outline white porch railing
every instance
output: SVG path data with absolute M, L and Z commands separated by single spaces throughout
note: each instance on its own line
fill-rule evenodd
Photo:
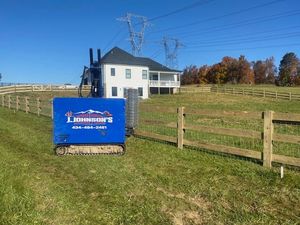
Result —
M 152 87 L 180 87 L 180 82 L 178 81 L 164 81 L 160 80 L 162 81 L 154 80 L 149 80 L 149 86 Z

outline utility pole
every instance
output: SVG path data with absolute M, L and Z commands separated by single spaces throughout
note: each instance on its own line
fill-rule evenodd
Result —
M 127 23 L 129 31 L 129 40 L 131 44 L 132 50 L 132 54 L 135 56 L 141 55 L 142 46 L 144 42 L 144 33 L 146 28 L 149 24 L 147 18 L 143 16 L 127 13 L 125 17 L 118 18 L 117 20 L 122 21 Z M 141 31 L 136 31 L 136 25 L 140 25 L 139 30 Z M 137 23 L 132 23 L 135 21 Z
M 183 44 L 179 42 L 179 40 L 175 38 L 163 37 L 163 41 L 162 42 L 164 46 L 165 52 L 165 57 L 166 63 L 165 61 L 166 66 L 173 69 L 177 69 L 178 67 L 178 49 L 183 46 L 184 46 Z

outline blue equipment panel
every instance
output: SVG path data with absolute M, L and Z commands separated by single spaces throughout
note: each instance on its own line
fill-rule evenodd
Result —
M 54 127 L 53 131 L 54 135 L 53 138 L 54 144 L 59 145 L 82 144 L 125 144 L 125 99 L 88 98 L 54 98 L 53 103 L 53 107 L 54 119 L 53 117 Z

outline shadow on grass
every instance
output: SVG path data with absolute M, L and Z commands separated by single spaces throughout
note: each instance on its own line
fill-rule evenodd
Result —
M 230 159 L 236 159 L 249 162 L 252 162 L 256 164 L 263 165 L 263 164 L 262 160 L 240 156 L 236 155 L 219 152 L 214 151 L 203 148 L 199 148 L 185 145 L 183 149 L 187 149 L 202 152 L 211 155 L 215 156 L 219 156 L 224 157 Z M 154 138 L 142 136 L 140 135 L 133 135 L 137 138 L 138 138 L 155 142 L 169 145 L 176 147 L 177 147 L 177 145 L 176 143 L 160 140 Z
M 218 156 L 223 157 L 229 159 L 244 161 L 250 162 L 263 166 L 263 161 L 257 159 L 240 156 L 237 155 L 214 151 L 203 148 L 199 148 L 185 145 L 184 148 L 185 149 L 202 152 L 213 156 Z M 177 144 L 176 143 L 160 140 L 154 138 L 142 136 L 140 135 L 133 135 L 137 138 L 152 141 L 158 143 L 160 143 L 170 145 L 176 147 L 177 147 Z M 300 172 L 300 167 L 273 162 L 272 161 L 272 165 L 274 168 L 280 168 L 278 167 L 284 166 L 284 168 L 288 169 L 293 171 Z

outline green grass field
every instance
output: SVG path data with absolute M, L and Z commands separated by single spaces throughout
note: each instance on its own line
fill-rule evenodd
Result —
M 176 129 L 166 127 L 166 122 L 176 123 L 177 119 L 176 111 L 176 107 L 184 106 L 188 109 L 198 109 L 222 111 L 238 111 L 261 112 L 268 110 L 272 110 L 276 112 L 300 113 L 300 101 L 291 101 L 257 97 L 236 95 L 225 95 L 221 93 L 184 93 L 176 95 L 167 95 L 153 96 L 149 99 L 141 102 L 141 106 L 155 106 L 170 107 L 174 109 L 174 114 L 140 110 L 140 118 L 145 120 L 158 121 L 153 124 L 145 124 L 140 121 L 140 129 L 164 135 L 174 136 L 178 135 Z M 230 117 L 202 116 L 186 116 L 187 123 L 196 125 L 226 128 L 233 128 L 245 130 L 263 131 L 263 119 L 258 119 Z M 186 136 L 190 140 L 202 140 L 206 142 L 259 151 L 262 151 L 263 144 L 262 140 L 246 138 L 240 138 L 229 136 L 210 134 L 203 132 L 193 132 L 187 131 Z M 50 115 L 51 111 L 49 99 L 55 96 L 76 96 L 78 92 L 62 92 L 24 93 L 24 95 L 29 96 L 34 105 L 37 97 L 41 97 L 42 105 L 48 106 L 45 108 L 43 107 L 42 111 Z M 289 156 L 300 157 L 300 149 L 299 145 L 274 142 L 274 153 Z M 300 125 L 275 124 L 275 133 L 296 135 L 300 135 Z M 280 89 L 281 87 L 271 87 Z M 33 107 L 32 109 L 36 111 Z
M 300 101 L 291 101 L 259 98 L 250 96 L 226 95 L 219 93 L 183 93 L 178 95 L 168 96 L 169 95 L 153 96 L 152 98 L 141 103 L 142 106 L 157 106 L 174 108 L 174 113 L 162 113 L 158 111 L 141 111 L 140 118 L 144 121 L 151 120 L 152 124 L 140 122 L 140 128 L 143 130 L 175 137 L 177 133 L 176 129 L 164 126 L 169 123 L 177 123 L 176 107 L 184 106 L 188 109 L 202 110 L 225 111 L 262 112 L 268 110 L 272 110 L 276 112 L 289 113 L 300 113 Z M 241 118 L 234 116 L 220 117 L 212 115 L 198 116 L 200 115 L 186 115 L 186 124 L 212 127 L 219 128 L 233 128 L 243 130 L 250 130 L 263 132 L 263 121 L 259 116 L 258 119 L 248 118 Z M 218 144 L 258 151 L 262 151 L 263 147 L 263 140 L 256 139 L 235 137 L 227 135 L 219 135 L 206 133 L 205 130 L 194 132 L 188 130 L 185 134 L 188 140 L 200 140 L 209 143 Z M 300 158 L 300 148 L 299 144 L 291 144 L 274 142 L 274 153 L 283 155 L 296 157 Z M 300 128 L 299 124 L 275 124 L 275 133 L 294 135 L 300 136 Z
M 122 224 L 180 224 L 181 220 L 191 224 L 211 223 L 232 224 L 256 223 L 261 224 L 283 222 L 290 224 L 296 223 L 300 212 L 296 206 L 300 203 L 299 187 L 300 177 L 297 172 L 288 171 L 286 178 L 281 181 L 276 171 L 268 171 L 253 163 L 219 157 L 200 152 L 190 150 L 180 151 L 171 146 L 144 140 L 129 138 L 127 145 L 128 149 L 126 155 L 122 157 L 106 156 L 77 156 L 57 157 L 53 155 L 51 140 L 51 121 L 47 118 L 40 118 L 22 113 L 12 114 L 7 109 L 1 109 L 1 161 L 1 193 L 1 223 L 6 224 Z
M 141 104 L 148 105 L 156 105 L 176 107 L 183 106 L 196 109 L 212 109 L 216 110 L 239 111 L 260 111 L 271 110 L 281 112 L 300 113 L 300 101 L 296 101 L 280 100 L 273 99 L 248 96 L 236 95 L 225 95 L 222 93 L 181 93 L 183 94 L 171 95 L 159 95 L 161 96 L 156 95 L 152 96 L 150 100 L 146 100 Z
M 52 124 L 49 118 L 18 112 L 14 114 L 10 109 L 0 108 L 0 162 L 0 224 L 299 224 L 300 212 L 300 171 L 286 170 L 284 179 L 280 179 L 278 168 L 269 170 L 256 163 L 232 157 L 226 157 L 189 149 L 180 150 L 170 145 L 132 137 L 127 140 L 127 153 L 120 157 L 103 155 L 97 156 L 74 156 L 58 157 L 54 155 L 52 141 Z M 183 105 L 198 108 L 238 110 L 263 110 L 267 107 L 272 110 L 299 112 L 299 106 L 296 102 L 264 100 L 259 100 L 248 97 L 233 96 L 230 99 L 213 94 L 197 95 L 156 96 L 141 104 L 176 106 Z M 203 123 L 229 124 L 218 121 L 202 120 Z

